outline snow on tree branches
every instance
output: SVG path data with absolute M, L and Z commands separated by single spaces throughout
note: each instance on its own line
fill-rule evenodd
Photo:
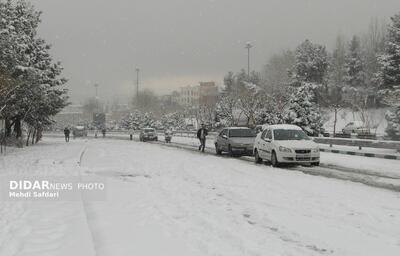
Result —
M 378 74 L 380 85 L 380 94 L 382 97 L 382 101 L 393 108 L 385 115 L 388 122 L 388 126 L 386 131 L 389 136 L 393 138 L 400 138 L 400 12 L 391 18 L 392 24 L 388 26 L 387 40 L 385 46 L 385 52 L 379 59 L 381 66 L 381 70 Z
M 0 51 L 0 116 L 6 120 L 6 135 L 10 136 L 13 128 L 17 138 L 22 136 L 21 122 L 25 122 L 30 128 L 40 131 L 43 127 L 52 123 L 51 117 L 60 111 L 66 104 L 66 91 L 63 86 L 67 81 L 61 77 L 62 68 L 59 62 L 54 62 L 49 52 L 50 46 L 42 39 L 37 36 L 37 30 L 40 23 L 40 12 L 36 11 L 32 5 L 24 0 L 15 1 L 7 0 L 6 1 L 0 0 L 0 47 L 3 51 Z
M 299 126 L 310 135 L 319 135 L 322 125 L 322 117 L 320 112 L 315 103 L 314 98 L 315 85 L 310 83 L 304 83 L 301 87 L 297 88 L 296 92 L 293 93 L 290 99 L 289 106 L 287 113 L 285 114 L 284 121 L 289 124 L 294 124 Z

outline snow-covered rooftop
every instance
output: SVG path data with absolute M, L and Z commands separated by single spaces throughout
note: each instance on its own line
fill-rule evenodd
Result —
M 270 129 L 276 129 L 293 130 L 302 130 L 299 126 L 288 124 L 278 124 L 274 125 L 263 125 L 263 129 L 269 128 Z
M 247 127 L 227 127 L 226 129 L 234 130 L 235 129 L 251 129 Z

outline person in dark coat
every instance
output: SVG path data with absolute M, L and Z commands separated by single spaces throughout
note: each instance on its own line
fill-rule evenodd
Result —
M 106 128 L 102 128 L 102 133 L 104 139 L 106 135 Z
M 69 142 L 70 134 L 70 129 L 69 131 L 68 127 L 65 127 L 64 131 L 65 139 L 66 142 Z
M 199 151 L 202 150 L 200 151 L 204 152 L 206 141 L 206 137 L 208 134 L 208 130 L 206 129 L 204 124 L 201 124 L 201 128 L 197 131 L 197 137 L 200 141 Z

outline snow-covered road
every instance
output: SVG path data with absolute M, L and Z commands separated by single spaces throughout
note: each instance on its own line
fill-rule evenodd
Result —
M 347 155 L 340 155 L 332 153 L 321 152 L 321 166 L 312 168 L 299 166 L 286 166 L 287 169 L 295 171 L 300 171 L 307 174 L 315 175 L 357 182 L 374 187 L 383 188 L 400 192 L 400 165 L 398 160 L 383 159 L 369 158 L 361 156 Z M 151 142 L 166 146 L 180 148 L 193 151 L 197 151 L 199 143 L 198 139 L 186 137 L 174 137 L 173 142 L 168 144 L 162 142 L 163 138 L 162 136 L 160 142 Z M 215 155 L 213 140 L 208 140 L 207 143 L 206 153 L 213 155 Z M 240 157 L 241 160 L 253 162 L 255 158 L 251 157 Z
M 78 202 L 0 202 L 0 255 L 100 255 L 186 255 L 384 255 L 400 255 L 400 193 L 378 189 L 351 182 L 308 175 L 298 172 L 245 162 L 238 159 L 224 158 L 153 144 L 118 140 L 76 140 L 66 145 L 61 139 L 53 138 L 33 147 L 14 152 L 0 159 L 1 175 L 13 173 L 59 175 L 89 175 L 107 178 L 107 200 L 100 202 L 82 200 Z

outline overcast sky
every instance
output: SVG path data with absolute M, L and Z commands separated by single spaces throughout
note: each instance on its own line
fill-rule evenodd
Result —
M 126 99 L 134 93 L 135 68 L 140 67 L 141 87 L 155 90 L 162 95 L 181 86 L 193 85 L 201 81 L 213 80 L 222 85 L 223 76 L 229 71 L 238 71 L 247 66 L 247 53 L 244 48 L 245 42 L 250 41 L 254 44 L 251 61 L 252 69 L 260 70 L 272 54 L 286 48 L 293 48 L 306 38 L 331 47 L 338 33 L 348 36 L 366 31 L 371 18 L 386 20 L 395 13 L 400 11 L 400 0 L 394 0 L 32 0 L 36 8 L 43 11 L 40 35 L 53 45 L 52 51 L 55 57 L 63 63 L 72 101 L 78 102 L 86 97 L 94 95 L 93 83 L 98 83 L 100 97 L 109 100 L 116 98 Z

